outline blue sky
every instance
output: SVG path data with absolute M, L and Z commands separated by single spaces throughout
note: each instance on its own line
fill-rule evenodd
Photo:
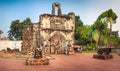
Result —
M 89 25 L 93 24 L 98 16 L 103 12 L 111 8 L 112 8 L 114 12 L 118 15 L 117 23 L 114 26 L 113 24 L 113 29 L 116 30 L 120 30 L 119 28 L 120 26 L 120 17 L 119 19 L 120 13 L 120 7 L 119 9 L 120 1 L 118 0 L 0 0 L 0 29 L 4 32 L 3 35 L 7 37 L 7 32 L 9 29 L 11 22 L 12 21 L 18 19 L 21 21 L 22 21 L 28 17 L 31 18 L 32 22 L 36 23 L 37 22 L 39 21 L 39 15 L 46 13 L 51 13 L 52 6 L 50 5 L 55 2 L 59 2 L 61 5 L 63 15 L 64 14 L 68 14 L 69 12 L 73 12 L 77 15 L 79 15 L 81 19 L 84 23 L 84 24 Z

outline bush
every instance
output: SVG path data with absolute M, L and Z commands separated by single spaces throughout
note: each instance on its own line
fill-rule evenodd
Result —
M 94 43 L 90 44 L 87 44 L 86 46 L 86 50 L 95 50 L 96 44 Z

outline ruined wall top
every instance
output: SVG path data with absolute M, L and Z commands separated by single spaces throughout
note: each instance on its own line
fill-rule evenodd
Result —
M 59 8 L 58 9 L 58 16 L 61 16 L 62 15 L 61 10 L 60 4 L 57 2 L 56 2 L 52 4 L 52 15 L 55 15 L 55 7 Z
M 68 13 L 68 15 L 62 15 L 61 7 L 60 6 L 61 4 L 57 2 L 56 2 L 52 4 L 52 10 L 51 14 L 43 14 L 39 16 L 42 17 L 56 17 L 69 19 L 74 19 L 75 15 L 73 12 Z M 56 6 L 58 10 L 57 11 L 57 15 L 55 15 L 55 11 L 56 7 L 55 9 Z

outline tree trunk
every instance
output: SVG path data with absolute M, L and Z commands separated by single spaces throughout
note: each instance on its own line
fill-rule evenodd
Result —
M 110 35 L 108 39 L 108 42 L 107 47 L 110 48 L 110 44 L 109 46 L 110 42 L 110 37 L 112 34 L 112 26 L 113 22 L 112 24 L 112 18 L 110 16 L 109 20 L 110 24 Z
M 96 51 L 98 48 L 98 40 L 96 43 Z
M 112 23 L 113 25 L 112 21 L 113 23 L 111 16 L 109 20 L 110 22 L 110 36 L 112 33 Z

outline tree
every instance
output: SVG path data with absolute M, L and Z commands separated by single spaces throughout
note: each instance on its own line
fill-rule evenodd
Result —
M 107 28 L 103 30 L 100 38 L 100 44 L 102 45 L 106 45 L 107 48 L 108 38 L 109 40 L 108 36 L 110 36 L 110 32 L 109 34 L 110 30 L 110 29 Z
M 112 11 L 114 10 L 110 9 L 108 11 L 107 20 L 109 21 L 110 25 L 110 34 L 112 34 L 112 24 L 115 23 L 116 23 L 117 15 Z
M 75 32 L 74 36 L 76 41 L 79 42 L 79 40 L 81 37 L 80 33 L 79 35 L 80 30 L 81 29 L 79 28 L 83 26 L 83 22 L 81 20 L 79 16 L 75 16 Z
M 88 37 L 90 40 L 91 44 L 90 44 L 92 48 L 92 40 L 93 42 L 92 37 L 92 33 L 94 30 L 94 26 L 92 26 L 94 25 L 90 26 L 90 28 L 89 28 L 87 33 Z
M 23 22 L 18 21 L 20 20 L 15 20 L 11 22 L 10 30 L 8 32 L 8 38 L 12 40 L 22 40 L 22 38 L 23 30 L 24 26 L 29 25 L 33 24 L 32 23 L 30 18 L 26 18 Z
M 77 33 L 76 33 L 79 38 L 77 40 L 78 43 L 83 45 L 87 44 L 88 34 L 87 33 L 89 28 L 90 27 L 85 25 L 80 27 L 79 27 L 76 29 Z
M 8 35 L 10 39 L 18 39 L 19 35 L 18 37 L 18 33 L 20 33 L 20 31 L 21 31 L 19 27 L 22 27 L 20 25 L 20 21 L 19 20 L 16 20 L 12 21 L 10 28 L 9 34 Z
M 75 28 L 83 26 L 83 22 L 81 20 L 79 16 L 75 16 Z
M 109 9 L 109 10 L 102 13 L 98 18 L 98 20 L 106 19 L 106 23 L 107 21 L 110 25 L 110 36 L 112 33 L 112 24 L 115 23 L 116 23 L 117 16 L 115 12 L 114 13 L 112 9 Z
M 106 44 L 106 41 L 108 45 L 110 42 L 110 38 L 112 37 L 110 37 L 112 34 L 112 24 L 116 22 L 117 16 L 112 10 L 113 9 L 110 9 L 104 12 L 99 16 L 94 24 L 93 23 L 94 29 L 98 29 L 96 30 L 100 31 L 100 37 L 99 38 L 102 42 L 102 43 Z M 110 24 L 110 30 L 106 30 L 107 29 L 108 24 Z M 106 35 L 105 33 L 107 31 Z
M 114 44 L 118 44 L 118 39 L 113 35 L 111 35 L 110 38 L 110 43 Z
M 90 25 L 90 28 L 89 28 L 87 33 L 89 38 L 90 37 L 92 36 L 92 33 L 94 30 L 93 24 L 91 27 Z
M 98 43 L 100 35 L 100 32 L 98 30 L 94 30 L 92 34 L 92 38 L 95 40 L 96 44 L 96 48 L 98 48 Z

